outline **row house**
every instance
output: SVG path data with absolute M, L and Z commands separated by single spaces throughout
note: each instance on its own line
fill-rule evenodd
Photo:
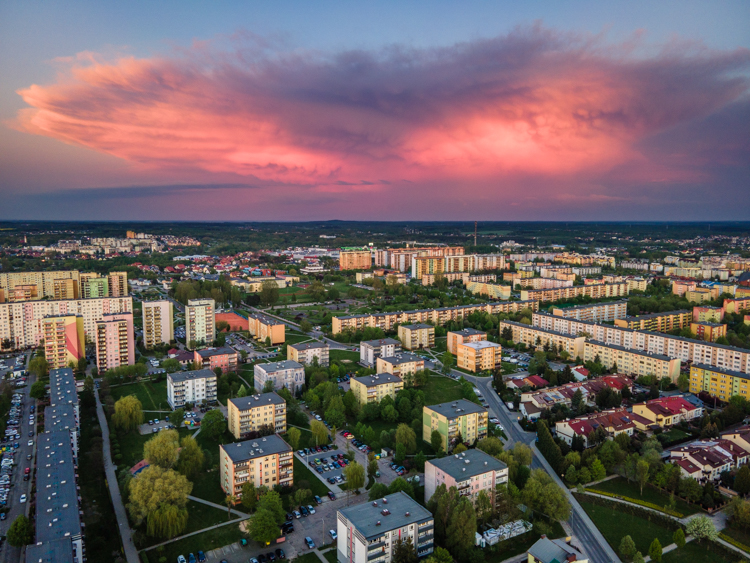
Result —
M 610 439 L 622 434 L 632 436 L 635 430 L 645 429 L 649 425 L 649 421 L 636 414 L 630 413 L 624 408 L 617 408 L 561 421 L 555 424 L 555 433 L 570 446 L 575 436 L 582 437 L 585 449 L 596 444 L 589 443 L 589 435 L 601 428 Z
M 723 472 L 731 470 L 737 466 L 740 458 L 743 464 L 747 461 L 748 452 L 743 449 L 741 454 L 739 447 L 727 440 L 702 440 L 674 449 L 670 451 L 670 461 L 678 466 L 682 475 L 695 478 L 699 483 L 714 482 L 718 480 Z
M 703 408 L 695 405 L 680 396 L 670 396 L 649 400 L 643 403 L 633 405 L 633 412 L 641 416 L 649 421 L 649 425 L 657 425 L 663 428 L 666 428 L 684 421 L 689 422 L 702 417 L 703 413 Z

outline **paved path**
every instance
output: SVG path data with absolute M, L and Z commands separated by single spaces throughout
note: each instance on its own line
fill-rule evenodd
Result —
M 227 506 L 214 503 L 210 501 L 189 495 L 187 499 L 197 502 L 222 510 L 227 510 Z M 231 512 L 241 518 L 246 519 L 250 517 L 250 515 L 236 510 L 231 508 Z
M 238 518 L 233 520 L 232 520 L 201 529 L 191 533 L 176 537 L 167 541 L 149 547 L 143 550 L 145 551 L 149 551 L 159 547 L 165 545 L 178 541 L 191 536 L 203 533 L 207 531 L 228 525 L 237 524 L 243 520 L 243 518 Z
M 662 555 L 672 551 L 678 549 L 677 544 L 673 543 L 662 548 Z M 647 563 L 651 561 L 651 557 L 646 553 L 644 556 L 644 563 Z M 686 536 L 686 543 L 690 542 L 694 540 L 694 536 Z
M 112 463 L 110 445 L 109 431 L 107 422 L 99 396 L 98 389 L 95 391 L 98 419 L 102 430 L 104 465 L 106 478 L 114 508 L 125 554 L 128 563 L 140 563 L 140 558 L 132 540 L 132 532 L 129 526 L 127 515 L 121 497 L 117 479 L 115 467 Z

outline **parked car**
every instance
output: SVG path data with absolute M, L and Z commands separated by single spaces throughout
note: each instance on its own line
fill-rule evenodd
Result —
M 283 549 L 279 548 L 278 547 L 275 551 L 276 555 L 279 559 L 286 559 L 285 553 Z
M 183 555 L 179 555 L 177 559 L 177 563 L 188 563 Z
M 204 552 L 199 550 L 198 553 L 198 561 L 200 562 L 204 562 L 206 561 L 206 557 L 204 553 Z
M 305 537 L 305 541 L 309 549 L 315 549 L 315 544 L 311 537 L 307 536 L 309 537 Z
M 335 540 L 337 539 L 337 534 L 335 530 L 331 529 L 330 531 L 329 529 L 329 533 L 332 539 Z
M 330 491 L 327 493 L 329 498 L 332 500 L 336 500 L 336 497 L 334 492 Z

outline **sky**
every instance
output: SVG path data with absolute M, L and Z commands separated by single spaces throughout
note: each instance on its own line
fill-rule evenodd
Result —
M 301 221 L 306 220 L 680 220 L 748 220 L 750 214 L 750 5 L 747 1 L 578 2 L 425 1 L 395 2 L 141 2 L 29 1 L 0 3 L 0 219 L 79 220 Z

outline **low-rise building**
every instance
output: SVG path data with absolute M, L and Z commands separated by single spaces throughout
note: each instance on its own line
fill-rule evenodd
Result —
M 663 428 L 666 428 L 684 421 L 689 422 L 702 416 L 703 412 L 702 407 L 698 407 L 678 395 L 649 400 L 643 403 L 633 405 L 633 413 L 638 415 Z
M 390 338 L 376 340 L 364 341 L 360 342 L 360 364 L 367 367 L 375 367 L 377 358 L 382 357 L 391 357 L 401 353 L 401 341 Z
M 298 393 L 305 382 L 305 375 L 304 368 L 300 363 L 289 360 L 264 364 L 256 364 L 254 367 L 254 384 L 257 391 L 262 392 L 268 381 L 273 382 L 273 389 L 287 388 L 294 396 Z
M 502 357 L 502 346 L 499 344 L 485 340 L 485 341 L 463 343 L 458 345 L 457 349 L 456 358 L 458 368 L 464 369 L 476 373 L 482 371 L 495 369 L 501 367 Z
M 544 535 L 527 550 L 527 563 L 560 563 L 564 562 L 569 563 L 588 563 L 588 561 L 579 550 L 572 546 L 570 542 L 571 538 L 564 538 L 551 540 Z
M 410 539 L 418 557 L 425 557 L 434 551 L 434 520 L 431 513 L 404 492 L 398 492 L 373 502 L 365 502 L 337 511 L 337 558 L 339 563 L 358 563 L 362 562 L 383 563 L 391 563 L 394 559 L 394 553 L 398 540 Z
M 379 402 L 388 395 L 395 400 L 396 394 L 403 389 L 403 380 L 399 376 L 387 373 L 378 374 L 360 377 L 355 377 L 350 379 L 350 387 L 359 404 L 362 405 L 372 402 Z
M 570 445 L 576 436 L 582 439 L 585 448 L 592 447 L 595 443 L 590 443 L 589 436 L 600 428 L 604 430 L 607 436 L 613 438 L 621 434 L 632 436 L 636 429 L 643 430 L 650 425 L 650 421 L 636 414 L 630 413 L 624 408 L 617 408 L 564 420 L 555 423 L 555 431 L 558 437 Z
M 221 369 L 223 373 L 236 372 L 238 364 L 238 352 L 229 347 L 222 347 L 220 348 L 210 348 L 194 351 L 194 362 L 200 364 L 204 368 L 213 370 L 217 368 Z
M 680 467 L 681 475 L 695 478 L 699 483 L 714 482 L 720 478 L 721 473 L 728 471 L 738 466 L 738 458 L 743 459 L 742 464 L 746 463 L 749 453 L 743 450 L 728 440 L 701 440 L 670 450 L 670 461 Z
M 725 338 L 727 334 L 727 325 L 713 322 L 691 322 L 690 327 L 691 331 L 695 334 L 698 339 L 714 342 L 719 338 L 723 337 Z
M 423 440 L 430 444 L 433 431 L 437 430 L 441 436 L 441 443 L 443 450 L 449 453 L 458 442 L 460 437 L 462 442 L 471 444 L 488 436 L 488 412 L 482 406 L 464 399 L 456 401 L 423 407 Z
M 197 404 L 203 403 L 208 404 L 215 403 L 217 398 L 217 376 L 212 370 L 206 369 L 176 372 L 167 375 L 167 384 L 168 402 L 171 408 L 175 409 L 183 407 L 186 403 Z
M 267 436 L 230 444 L 220 445 L 219 457 L 220 483 L 223 491 L 228 495 L 233 495 L 240 501 L 242 496 L 242 486 L 247 482 L 252 482 L 256 488 L 262 486 L 272 489 L 275 485 L 284 486 L 291 486 L 293 482 L 293 452 L 291 446 L 284 441 L 280 436 L 274 434 Z
M 242 439 L 256 435 L 260 433 L 267 434 L 273 433 L 280 434 L 285 434 L 287 429 L 286 416 L 286 401 L 275 392 L 239 397 L 228 400 L 228 429 L 236 439 Z
M 287 359 L 293 361 L 306 365 L 313 365 L 316 359 L 319 366 L 326 367 L 329 365 L 329 344 L 318 342 L 308 342 L 304 343 L 287 345 Z
M 459 331 L 449 331 L 447 334 L 447 347 L 448 351 L 455 355 L 457 352 L 458 345 L 470 342 L 478 342 L 487 340 L 487 332 L 471 328 L 465 328 Z
M 434 347 L 435 330 L 433 326 L 427 324 L 417 323 L 419 324 L 402 325 L 398 327 L 398 336 L 405 350 L 414 350 L 430 348 Z
M 417 372 L 424 370 L 424 358 L 408 352 L 404 352 L 394 356 L 377 358 L 376 365 L 376 371 L 379 373 L 389 373 L 404 378 Z
M 474 503 L 480 491 L 484 491 L 490 499 L 494 508 L 496 486 L 508 483 L 509 471 L 507 465 L 494 457 L 478 449 L 469 449 L 459 454 L 448 456 L 427 461 L 425 465 L 425 504 L 429 501 L 439 486 L 443 484 L 449 489 L 454 486 L 460 495 L 468 497 Z

